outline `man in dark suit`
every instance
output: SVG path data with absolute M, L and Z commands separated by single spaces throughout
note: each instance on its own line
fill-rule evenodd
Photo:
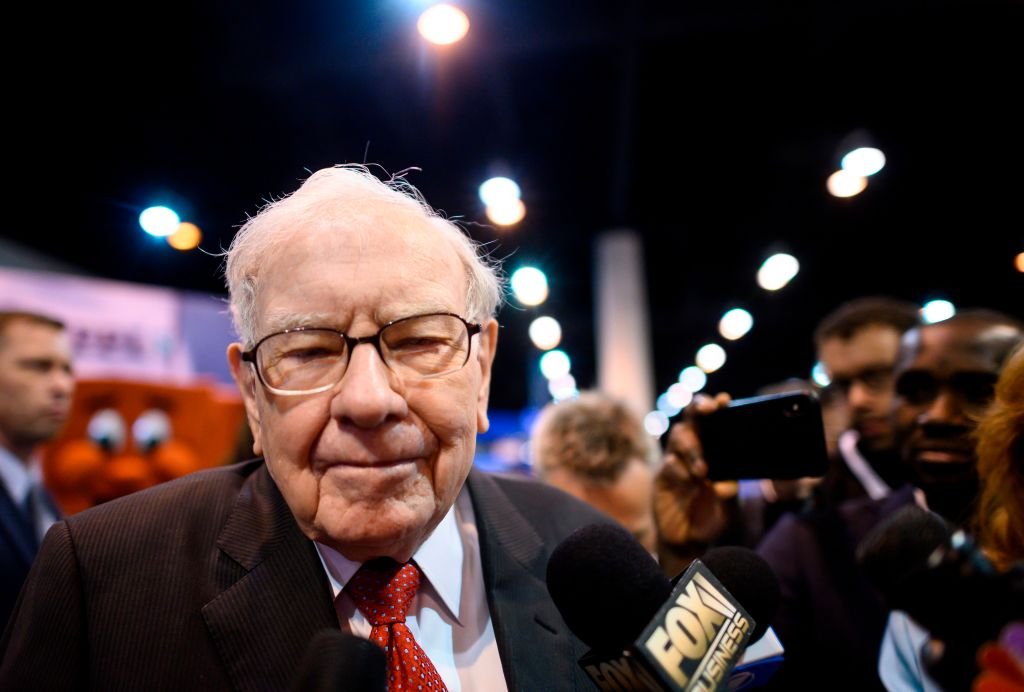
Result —
M 0 689 L 286 689 L 310 639 L 323 628 L 342 628 L 388 645 L 388 678 L 428 674 L 449 689 L 571 689 L 589 686 L 575 662 L 583 652 L 551 602 L 543 579 L 549 553 L 572 529 L 608 518 L 568 496 L 530 481 L 491 477 L 471 469 L 477 433 L 486 430 L 489 387 L 498 329 L 494 316 L 501 296 L 497 276 L 462 231 L 433 212 L 402 179 L 383 183 L 360 166 L 318 170 L 293 194 L 267 206 L 241 228 L 227 253 L 226 273 L 239 342 L 229 347 L 228 358 L 245 403 L 256 451 L 263 459 L 193 475 L 95 508 L 58 523 L 46 538 L 4 640 Z M 382 625 L 377 610 L 395 610 L 394 591 L 409 597 L 396 608 L 409 612 Z
M 53 438 L 59 431 L 68 417 L 74 385 L 71 369 L 71 351 L 63 323 L 46 316 L 28 312 L 0 311 L 0 626 L 6 623 L 46 530 L 59 516 L 59 512 L 42 483 L 40 467 L 35 455 L 39 445 Z

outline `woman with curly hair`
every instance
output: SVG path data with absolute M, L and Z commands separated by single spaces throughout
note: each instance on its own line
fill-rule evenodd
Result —
M 974 521 L 974 530 L 980 544 L 997 567 L 1004 569 L 1014 562 L 1024 560 L 1024 346 L 1017 349 L 1005 364 L 996 387 L 995 399 L 977 428 L 978 471 L 981 482 L 981 489 Z

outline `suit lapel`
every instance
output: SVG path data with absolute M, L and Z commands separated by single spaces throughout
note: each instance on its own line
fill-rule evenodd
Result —
M 323 628 L 339 628 L 326 577 L 312 542 L 302 534 L 264 465 L 247 480 L 218 540 L 223 559 L 215 571 L 222 580 L 220 593 L 203 607 L 202 615 L 236 689 L 287 689 L 311 637 Z
M 569 631 L 550 598 L 544 578 L 548 556 L 542 540 L 495 480 L 473 469 L 467 481 L 477 521 L 485 585 L 495 634 L 508 686 L 512 690 L 562 689 L 570 685 L 576 674 L 578 652 L 574 652 Z

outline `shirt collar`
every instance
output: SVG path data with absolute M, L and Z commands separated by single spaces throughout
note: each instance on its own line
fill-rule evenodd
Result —
M 5 448 L 0 447 L 0 479 L 11 497 L 18 505 L 24 504 L 32 486 L 40 483 L 42 478 L 41 467 L 37 459 L 34 459 L 27 465 Z
M 413 556 L 423 575 L 433 588 L 456 621 L 460 611 L 464 550 L 459 528 L 461 521 L 459 506 L 469 500 L 468 491 L 464 486 L 459 497 L 438 525 Z M 337 597 L 362 564 L 349 560 L 332 548 L 319 542 L 314 542 L 331 584 L 333 596 Z

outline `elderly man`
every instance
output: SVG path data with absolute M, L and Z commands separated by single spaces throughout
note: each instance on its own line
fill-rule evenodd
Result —
M 95 508 L 56 525 L 47 537 L 6 636 L 0 689 L 287 689 L 310 639 L 323 628 L 343 628 L 387 646 L 390 689 L 567 689 L 586 684 L 575 662 L 585 649 L 571 636 L 548 595 L 543 576 L 551 549 L 580 525 L 608 520 L 587 505 L 536 482 L 489 477 L 471 469 L 477 432 L 486 430 L 488 393 L 498 330 L 494 316 L 500 297 L 498 280 L 463 232 L 433 212 L 403 180 L 382 183 L 360 167 L 337 167 L 316 172 L 292 195 L 267 206 L 240 230 L 227 254 L 227 281 L 240 342 L 227 350 L 261 459 L 190 476 Z
M 44 315 L 26 312 L 0 311 L 0 626 L 6 623 L 44 534 L 60 513 L 42 483 L 40 467 L 35 455 L 39 445 L 55 437 L 68 417 L 74 385 L 72 373 L 70 345 L 62 323 Z

